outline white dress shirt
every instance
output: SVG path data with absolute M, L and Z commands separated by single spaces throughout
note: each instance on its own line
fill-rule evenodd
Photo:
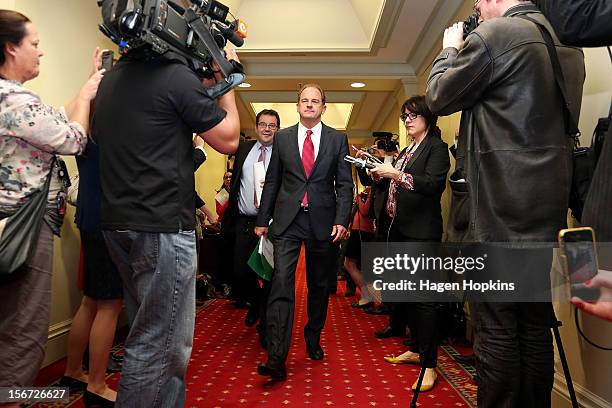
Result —
M 256 216 L 258 212 L 254 202 L 254 175 L 253 173 L 254 165 L 259 159 L 261 143 L 257 141 L 249 152 L 242 166 L 240 182 L 240 191 L 238 201 L 238 207 L 240 215 Z M 272 144 L 264 147 L 265 153 L 264 167 L 267 170 L 270 160 L 272 152 Z
M 310 129 L 314 133 L 312 133 L 311 137 L 314 147 L 314 159 L 316 160 L 318 154 L 320 143 L 322 128 L 322 124 L 320 121 L 314 128 Z M 308 129 L 300 121 L 298 124 L 298 145 L 299 149 L 300 157 L 302 157 L 303 145 L 306 138 L 306 133 Z

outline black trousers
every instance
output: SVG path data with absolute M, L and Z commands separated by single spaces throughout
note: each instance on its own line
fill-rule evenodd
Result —
M 317 345 L 320 340 L 320 335 L 325 323 L 328 304 L 328 293 L 330 281 L 329 274 L 336 276 L 337 254 L 337 245 L 333 244 L 330 240 L 322 241 L 315 239 L 310 226 L 310 218 L 308 212 L 300 211 L 291 225 L 281 236 L 273 236 L 275 269 L 273 274 L 267 308 L 267 327 L 268 361 L 276 364 L 285 362 L 289 351 L 294 315 L 295 293 L 295 273 L 302 243 L 306 246 L 306 273 L 308 293 L 307 304 L 308 322 L 304 329 L 304 337 L 307 345 Z
M 478 408 L 545 408 L 551 406 L 551 394 L 554 376 L 554 359 L 551 329 L 553 321 L 552 303 L 471 303 L 470 307 L 474 316 L 475 340 L 474 349 L 476 360 L 478 391 Z
M 238 216 L 236 220 L 235 229 L 233 266 L 235 280 L 233 288 L 238 299 L 244 300 L 250 303 L 253 310 L 257 313 L 260 309 L 260 302 L 262 295 L 257 279 L 257 275 L 247 264 L 249 258 L 256 247 L 259 239 L 254 232 L 256 221 L 256 217 Z

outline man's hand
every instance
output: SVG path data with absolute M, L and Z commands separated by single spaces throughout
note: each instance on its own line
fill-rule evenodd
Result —
M 195 148 L 199 147 L 204 148 L 205 143 L 203 139 L 199 136 L 197 134 L 193 141 L 194 148 Z
M 458 50 L 462 49 L 464 44 L 463 33 L 463 22 L 458 22 L 453 25 L 445 30 L 443 40 L 443 48 L 453 47 Z
M 333 225 L 331 235 L 333 238 L 334 236 L 333 243 L 335 243 L 346 239 L 347 237 L 348 229 L 341 225 Z
M 394 179 L 400 176 L 401 172 L 393 167 L 392 163 L 375 164 L 375 168 L 370 170 L 373 175 L 384 178 Z
M 267 237 L 268 231 L 268 227 L 255 227 L 255 233 L 258 237 L 265 236 Z
M 600 288 L 600 298 L 594 303 L 585 302 L 577 297 L 572 297 L 571 302 L 580 309 L 592 315 L 612 322 L 612 271 L 599 270 L 599 273 L 589 282 L 585 283 L 585 286 L 589 288 Z

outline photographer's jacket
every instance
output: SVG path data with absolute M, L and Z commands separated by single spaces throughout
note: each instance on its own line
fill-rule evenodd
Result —
M 544 16 L 530 3 L 510 8 L 503 17 L 485 21 L 467 37 L 464 47 L 459 53 L 455 48 L 444 49 L 435 61 L 428 81 L 427 100 L 432 111 L 440 116 L 463 110 L 460 130 L 458 166 L 463 168 L 469 191 L 469 220 L 470 238 L 478 242 L 489 241 L 555 241 L 558 230 L 565 226 L 571 177 L 571 146 L 565 130 L 561 95 L 557 88 L 552 66 L 543 37 L 534 23 L 518 16 L 525 14 L 544 23 L 553 35 L 565 78 L 571 111 L 578 123 L 584 78 L 584 57 L 580 49 L 560 45 Z

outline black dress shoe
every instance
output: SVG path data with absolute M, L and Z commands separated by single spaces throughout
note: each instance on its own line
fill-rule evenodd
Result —
M 365 308 L 371 305 L 372 305 L 373 302 L 364 303 L 360 303 L 357 301 L 352 303 L 351 302 L 351 307 L 356 308 Z
M 456 361 L 461 364 L 471 365 L 475 365 L 475 357 L 474 353 L 469 355 L 461 355 L 454 357 L 455 361 Z
M 250 327 L 256 324 L 259 319 L 259 312 L 252 307 L 248 311 L 245 318 L 245 325 L 249 327 Z
M 373 305 L 370 305 L 366 307 L 365 306 L 364 311 L 365 313 L 375 315 L 380 315 L 387 314 L 385 315 L 391 314 L 391 309 L 383 305 L 384 306 L 379 306 L 377 307 Z
M 83 399 L 84 405 L 88 408 L 112 408 L 115 406 L 115 402 L 107 399 L 97 394 L 93 393 L 89 391 L 85 391 L 83 395 Z
M 397 337 L 401 337 L 402 335 L 400 331 L 395 329 L 390 326 L 388 326 L 383 329 L 378 331 L 375 331 L 374 334 L 376 338 L 382 338 Z
M 70 377 L 66 376 L 62 376 L 58 384 L 61 387 L 67 387 L 70 389 L 74 390 L 85 391 L 87 387 L 87 383 L 83 381 Z
M 284 364 L 275 365 L 268 362 L 264 363 L 260 363 L 257 368 L 257 373 L 262 376 L 270 377 L 275 380 L 282 380 L 286 379 L 287 373 Z
M 317 344 L 313 346 L 308 345 L 306 346 L 307 352 L 311 360 L 322 360 L 324 357 L 324 352 L 319 344 Z

